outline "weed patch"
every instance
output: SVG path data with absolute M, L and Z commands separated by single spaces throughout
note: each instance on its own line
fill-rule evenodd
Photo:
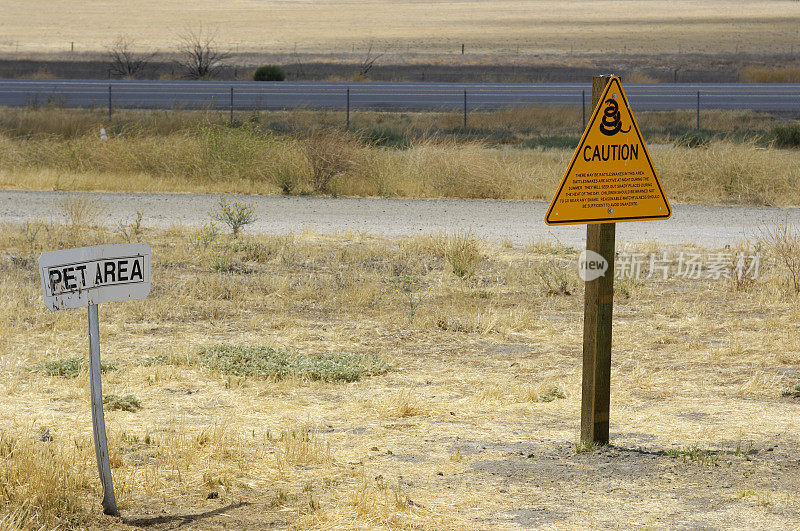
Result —
M 598 449 L 603 447 L 607 445 L 605 445 L 588 440 L 584 440 L 576 441 L 573 445 L 575 452 L 579 454 L 582 453 L 589 453 L 593 452 Z
M 311 381 L 341 382 L 350 382 L 357 381 L 364 377 L 379 375 L 391 370 L 392 366 L 377 356 L 341 353 L 331 353 L 309 356 L 302 355 L 286 350 L 280 350 L 262 346 L 248 346 L 219 345 L 202 348 L 197 358 L 202 366 L 218 371 L 222 374 L 278 380 L 289 378 Z
M 782 389 L 781 394 L 782 396 L 787 397 L 800 398 L 800 383 L 798 383 L 793 386 Z
M 89 363 L 85 358 L 79 357 L 72 357 L 58 360 L 49 360 L 43 362 L 32 369 L 35 372 L 41 373 L 50 376 L 55 376 L 67 378 L 75 378 L 84 371 L 88 370 Z M 119 369 L 116 362 L 101 361 L 101 373 L 113 372 Z
M 122 396 L 112 394 L 104 395 L 103 400 L 103 404 L 106 409 L 111 411 L 118 410 L 130 412 L 135 412 L 142 408 L 140 399 L 133 395 L 129 394 Z

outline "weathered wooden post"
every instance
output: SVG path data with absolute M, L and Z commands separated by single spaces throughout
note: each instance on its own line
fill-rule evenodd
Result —
M 581 440 L 603 444 L 607 444 L 609 439 L 609 421 L 611 354 L 615 241 L 615 224 L 611 223 L 587 224 L 586 249 L 601 255 L 608 265 L 608 273 L 585 283 L 582 396 Z M 597 107 L 610 76 L 594 76 L 592 86 L 592 109 Z
M 579 273 L 585 282 L 581 426 L 580 441 L 606 445 L 609 440 L 611 362 L 615 241 L 615 223 L 621 221 L 669 219 L 671 211 L 618 77 L 612 76 L 594 76 L 592 88 L 592 114 L 570 164 L 545 216 L 548 225 L 587 224 L 586 250 L 582 252 L 578 262 Z

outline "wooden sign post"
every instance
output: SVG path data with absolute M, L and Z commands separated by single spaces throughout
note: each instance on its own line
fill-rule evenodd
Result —
M 614 269 L 615 247 L 615 223 L 587 224 L 586 249 L 597 253 L 605 259 L 608 264 L 608 273 L 585 283 L 583 350 L 582 399 L 581 416 L 581 441 L 589 441 L 600 444 L 608 444 L 609 438 L 610 388 Z M 592 86 L 592 108 L 596 108 L 610 76 L 594 76 Z
M 671 216 L 671 209 L 664 193 L 618 77 L 610 76 L 594 76 L 592 88 L 592 114 L 570 164 L 546 214 L 545 221 L 548 225 L 587 224 L 587 238 L 586 249 L 579 259 L 579 271 L 585 282 L 581 429 L 581 442 L 608 444 L 609 438 L 612 325 L 616 222 L 667 219 Z

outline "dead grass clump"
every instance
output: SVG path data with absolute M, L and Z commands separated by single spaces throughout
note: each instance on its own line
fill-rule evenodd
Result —
M 403 390 L 389 395 L 383 406 L 383 413 L 387 416 L 399 418 L 406 418 L 430 414 L 430 408 L 424 402 L 417 393 L 412 390 Z
M 358 487 L 353 491 L 352 502 L 356 516 L 369 522 L 371 526 L 381 525 L 381 527 L 394 528 L 402 527 L 401 515 L 417 506 L 404 492 L 400 481 L 393 489 L 384 484 L 382 479 L 373 481 L 364 474 L 361 478 Z
M 765 67 L 747 66 L 740 71 L 740 78 L 742 82 L 759 83 L 796 83 L 800 82 L 800 66 Z
M 357 381 L 364 377 L 379 375 L 391 370 L 391 365 L 374 355 L 365 355 L 341 353 L 328 353 L 311 356 L 307 356 L 284 350 L 279 350 L 268 347 L 250 346 L 218 345 L 201 349 L 198 355 L 198 360 L 201 365 L 224 374 L 278 380 L 289 378 L 296 378 L 301 380 L 335 382 L 339 381 L 348 382 Z
M 655 78 L 642 71 L 635 71 L 625 77 L 625 82 L 630 83 L 658 83 L 659 81 Z
M 316 431 L 308 429 L 284 431 L 278 440 L 274 441 L 276 462 L 279 469 L 316 464 L 320 464 L 332 461 L 332 457 L 329 443 L 321 439 Z
M 313 191 L 323 193 L 331 192 L 332 181 L 339 175 L 352 170 L 357 164 L 363 148 L 357 138 L 350 134 L 339 130 L 331 129 L 315 129 L 303 141 L 303 151 L 311 170 L 310 177 L 310 183 Z
M 444 257 L 451 267 L 453 273 L 459 278 L 463 280 L 467 280 L 473 277 L 482 258 L 482 254 L 479 242 L 470 231 L 462 231 L 448 237 L 444 244 Z
M 0 430 L 0 504 L 3 508 L 2 526 L 10 528 L 50 529 L 76 526 L 80 518 L 89 515 L 83 498 L 88 490 L 94 486 L 88 475 L 91 468 L 87 466 L 76 466 L 76 463 L 86 463 L 90 455 L 84 450 L 92 445 L 81 445 L 71 441 L 64 446 L 52 441 L 41 442 L 32 438 L 14 438 Z
M 795 294 L 800 292 L 800 230 L 788 221 L 779 223 L 773 227 L 765 227 L 762 231 L 760 242 L 768 253 L 776 258 L 787 274 L 787 283 Z
M 75 227 L 88 225 L 92 226 L 96 225 L 106 208 L 102 196 L 83 193 L 67 193 L 60 199 L 60 206 L 63 214 L 68 225 Z
M 572 267 L 574 264 L 570 261 L 555 259 L 547 260 L 536 262 L 533 268 L 533 272 L 544 293 L 548 295 L 558 296 L 560 295 L 569 296 L 578 289 L 577 269 Z

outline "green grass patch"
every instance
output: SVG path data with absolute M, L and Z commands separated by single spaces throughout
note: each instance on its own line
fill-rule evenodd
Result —
M 565 399 L 566 397 L 565 393 L 559 388 L 554 386 L 549 389 L 542 395 L 538 396 L 538 401 L 543 402 L 549 402 L 553 401 L 557 399 Z
M 594 442 L 586 439 L 582 439 L 573 443 L 573 446 L 576 453 L 590 453 L 596 450 L 605 446 L 607 446 L 603 444 Z
M 47 360 L 32 369 L 35 372 L 41 373 L 50 376 L 57 376 L 67 378 L 75 378 L 84 371 L 87 370 L 89 365 L 88 360 L 82 357 L 73 357 L 57 360 Z M 112 372 L 118 370 L 117 364 L 114 362 L 101 361 L 101 373 Z
M 391 370 L 392 366 L 377 356 L 341 353 L 328 353 L 310 356 L 264 346 L 232 345 L 217 345 L 202 348 L 197 356 L 200 365 L 227 375 L 232 375 L 277 380 L 288 378 L 295 378 L 308 381 L 345 382 L 357 381 L 364 377 L 379 375 Z
M 800 397 L 800 383 L 798 383 L 793 386 L 786 388 L 781 391 L 781 395 L 785 397 L 792 397 L 796 398 Z
M 122 396 L 112 394 L 104 395 L 103 400 L 103 404 L 106 410 L 114 411 L 115 410 L 119 410 L 131 412 L 135 412 L 142 408 L 140 400 L 135 396 L 130 394 Z
M 774 138 L 774 146 L 781 148 L 800 148 L 800 123 L 795 123 L 784 126 L 776 126 L 772 131 Z
M 528 139 L 523 142 L 523 147 L 528 148 L 557 149 L 576 149 L 580 139 L 578 136 L 540 136 Z
M 408 149 L 411 145 L 411 139 L 399 131 L 388 128 L 371 129 L 364 130 L 359 133 L 362 141 L 369 145 L 377 146 L 396 149 Z
M 692 445 L 684 448 L 674 448 L 667 451 L 667 454 L 674 459 L 682 459 L 683 463 L 691 462 L 703 465 L 714 466 L 718 466 L 720 458 L 725 452 L 724 450 L 720 451 L 716 451 L 708 449 L 702 449 L 696 445 Z

